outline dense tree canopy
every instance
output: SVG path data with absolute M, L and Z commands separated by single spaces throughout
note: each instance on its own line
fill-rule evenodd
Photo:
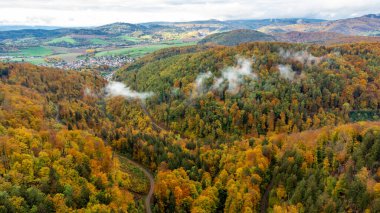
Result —
M 95 119 L 102 118 L 95 113 L 101 112 L 95 105 L 96 101 L 85 92 L 85 88 L 100 89 L 105 82 L 97 76 L 83 73 L 61 71 L 27 65 L 12 64 L 10 65 L 0 65 L 2 72 L 2 80 L 0 84 L 0 181 L 0 212 L 66 212 L 75 210 L 100 211 L 138 209 L 133 198 L 133 194 L 128 191 L 131 182 L 128 174 L 123 172 L 119 169 L 117 159 L 113 158 L 111 147 L 107 146 L 102 139 L 93 134 L 99 127 Z M 93 131 L 88 127 L 93 127 Z
M 280 43 L 253 43 L 231 47 L 196 46 L 163 50 L 144 57 L 118 71 L 114 76 L 136 91 L 152 91 L 156 95 L 145 100 L 127 100 L 121 97 L 109 97 L 103 92 L 107 82 L 96 73 L 65 71 L 23 64 L 0 64 L 0 209 L 8 212 L 93 211 L 114 211 L 142 212 L 141 196 L 148 187 L 123 168 L 113 152 L 117 151 L 142 164 L 155 174 L 154 212 L 313 212 L 380 211 L 380 123 L 376 121 L 380 114 L 380 44 L 356 44 L 333 46 L 310 46 Z

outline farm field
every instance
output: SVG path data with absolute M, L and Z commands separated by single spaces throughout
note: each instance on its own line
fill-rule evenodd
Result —
M 135 37 L 127 36 L 129 35 L 126 35 L 118 37 L 126 41 L 129 41 L 137 43 L 141 41 L 141 39 Z
M 52 49 L 51 49 L 48 47 L 42 46 L 38 46 L 40 47 L 31 47 L 23 49 L 18 50 L 20 51 L 10 53 L 6 55 L 12 56 L 19 57 L 40 57 L 50 55 L 53 53 Z
M 18 51 L 12 52 L 5 54 L 0 55 L 9 57 L 2 61 L 19 62 L 26 62 L 31 63 L 37 65 L 46 65 L 55 66 L 52 63 L 45 60 L 46 58 L 63 60 L 68 63 L 73 63 L 78 60 L 86 57 L 86 48 L 72 48 L 52 46 L 40 46 L 36 47 L 32 47 L 21 49 Z M 196 44 L 196 42 L 184 42 L 180 40 L 171 40 L 173 41 L 168 41 L 143 45 L 135 45 L 127 47 L 116 48 L 112 47 L 96 48 L 96 53 L 92 56 L 94 57 L 121 56 L 126 56 L 132 58 L 138 58 L 158 50 L 166 48 L 174 47 L 187 46 Z M 98 38 L 92 38 L 91 41 L 100 45 L 106 45 L 108 41 Z M 52 40 L 55 42 L 63 41 L 64 40 L 69 41 L 68 38 L 61 38 Z
M 78 42 L 72 38 L 68 36 L 64 36 L 64 37 L 55 38 L 48 42 L 46 43 L 49 44 L 54 44 L 63 42 L 71 44 L 75 44 Z
M 82 53 L 70 52 L 72 53 L 65 53 L 59 54 L 48 56 L 48 58 L 53 58 L 51 57 L 58 58 L 59 58 L 67 62 L 73 62 L 77 60 L 80 55 L 81 57 Z
M 124 55 L 135 58 L 140 57 L 158 50 L 171 47 L 189 46 L 195 44 L 195 42 L 183 42 L 183 43 L 163 44 L 165 43 L 159 44 L 155 44 L 143 46 L 137 46 L 124 48 L 112 50 L 102 51 L 95 54 L 96 57 L 106 56 L 115 55 Z
M 39 65 L 45 63 L 44 58 L 39 57 L 37 58 L 13 58 L 8 61 L 13 62 L 27 62 L 35 65 Z
M 90 39 L 90 42 L 95 45 L 106 45 L 110 43 L 106 41 L 106 40 L 98 38 L 94 38 Z

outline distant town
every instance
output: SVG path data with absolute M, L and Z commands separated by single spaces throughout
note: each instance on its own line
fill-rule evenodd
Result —
M 89 68 L 102 68 L 102 70 L 111 70 L 119 68 L 124 65 L 124 64 L 133 62 L 134 60 L 133 58 L 126 56 L 103 56 L 99 57 L 88 57 L 71 62 L 67 62 L 63 60 L 55 60 L 52 58 L 47 58 L 50 59 L 49 63 L 43 64 L 41 65 L 63 69 L 70 70 L 79 70 Z
M 44 58 L 45 63 L 39 64 L 42 66 L 51 67 L 68 70 L 96 69 L 103 71 L 111 71 L 121 67 L 125 64 L 134 62 L 133 58 L 126 56 L 102 56 L 98 57 L 92 56 L 81 56 L 84 57 L 79 59 L 71 62 L 69 62 L 57 57 Z M 12 56 L 0 56 L 0 61 L 12 61 Z M 39 57 L 34 57 L 20 60 L 19 62 L 25 62 L 28 60 L 41 58 Z

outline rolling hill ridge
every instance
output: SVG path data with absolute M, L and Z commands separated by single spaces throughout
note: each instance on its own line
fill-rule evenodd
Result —
M 232 46 L 244 43 L 259 41 L 274 41 L 277 39 L 273 36 L 269 35 L 253 30 L 234 30 L 232 31 L 226 32 L 213 34 L 206 37 L 198 42 L 198 44 L 205 44 L 210 43 L 222 45 Z
M 348 35 L 359 35 L 363 36 L 374 35 L 378 35 L 380 30 L 380 20 L 379 15 L 375 15 L 367 15 L 360 17 L 329 21 L 326 21 L 318 23 L 313 23 L 299 24 L 279 26 L 265 26 L 258 29 L 260 31 L 266 33 L 278 33 L 295 31 L 302 32 L 331 32 L 343 34 Z

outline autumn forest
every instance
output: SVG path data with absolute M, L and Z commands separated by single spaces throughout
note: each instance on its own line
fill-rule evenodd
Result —
M 152 212 L 345 212 L 380 212 L 380 43 L 362 43 L 329 45 L 295 44 L 276 42 L 253 42 L 228 47 L 208 44 L 165 49 L 154 52 L 120 68 L 108 79 L 91 70 L 70 71 L 31 65 L 27 63 L 0 63 L 0 212 L 147 212 L 146 198 L 149 188 L 153 187 L 153 194 L 148 203 Z M 139 168 L 145 168 L 152 176 L 155 185 L 149 184 L 149 177 Z M 122 88 L 111 82 L 122 82 Z

